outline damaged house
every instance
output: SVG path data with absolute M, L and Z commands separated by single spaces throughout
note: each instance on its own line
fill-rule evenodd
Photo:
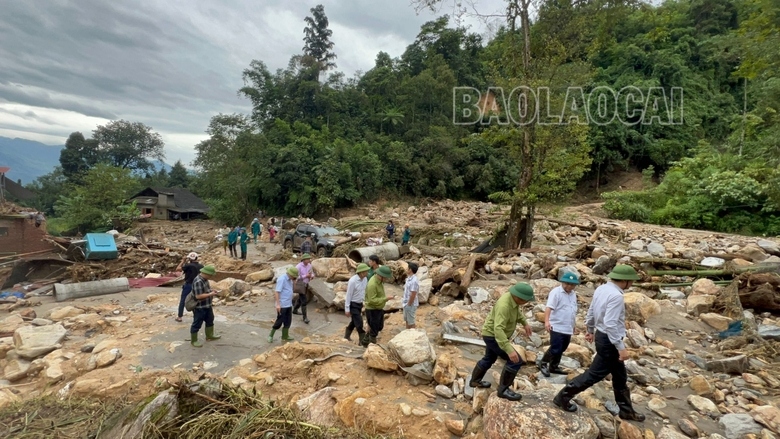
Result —
M 137 207 L 145 217 L 156 219 L 171 220 L 176 220 L 180 219 L 185 220 L 202 218 L 206 217 L 209 209 L 205 202 L 188 190 L 183 188 L 148 187 L 129 199 L 129 201 L 135 201 Z

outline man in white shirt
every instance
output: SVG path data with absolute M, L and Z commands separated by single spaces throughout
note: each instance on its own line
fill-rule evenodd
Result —
M 344 339 L 351 341 L 352 331 L 356 329 L 359 335 L 359 341 L 362 345 L 364 339 L 368 340 L 364 335 L 365 333 L 362 316 L 362 311 L 369 268 L 368 264 L 360 263 L 356 269 L 356 274 L 349 279 L 345 299 L 345 315 L 351 318 L 350 322 L 345 329 Z M 367 342 L 363 347 L 367 347 Z
M 617 265 L 609 274 L 610 281 L 596 289 L 586 318 L 587 332 L 586 338 L 590 343 L 595 339 L 597 354 L 588 370 L 571 381 L 553 398 L 553 403 L 564 410 L 571 412 L 577 411 L 577 405 L 570 400 L 575 396 L 604 379 L 607 375 L 612 374 L 612 386 L 616 402 L 619 408 L 619 418 L 627 420 L 644 421 L 646 417 L 633 409 L 627 382 L 627 374 L 624 362 L 630 357 L 623 341 L 626 332 L 625 325 L 625 309 L 623 291 L 631 287 L 634 281 L 640 279 L 635 269 L 628 265 Z
M 549 377 L 551 373 L 556 374 L 568 374 L 559 365 L 563 354 L 567 348 L 574 333 L 577 309 L 577 296 L 574 290 L 580 282 L 578 275 L 567 270 L 560 278 L 561 285 L 553 289 L 549 294 L 545 312 L 545 328 L 550 334 L 550 346 L 541 359 L 540 370 L 545 377 Z
M 419 288 L 419 283 L 416 274 L 419 268 L 417 264 L 412 262 L 408 262 L 408 267 L 406 271 L 407 277 L 405 283 L 403 302 L 403 314 L 407 329 L 411 329 L 416 327 L 416 311 L 419 305 L 419 300 L 418 296 Z

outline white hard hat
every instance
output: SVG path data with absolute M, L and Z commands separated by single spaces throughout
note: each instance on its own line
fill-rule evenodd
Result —
M 194 260 L 198 259 L 199 255 L 198 254 L 194 252 L 190 252 L 188 255 L 188 259 L 193 260 Z

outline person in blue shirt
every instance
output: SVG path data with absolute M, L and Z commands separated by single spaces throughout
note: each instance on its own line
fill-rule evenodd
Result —
M 392 241 L 394 238 L 395 227 L 393 221 L 394 220 L 389 220 L 387 225 L 386 228 L 387 235 L 389 240 Z
M 294 338 L 289 336 L 289 329 L 291 325 L 292 318 L 293 298 L 293 285 L 299 274 L 298 269 L 294 267 L 289 267 L 284 274 L 277 279 L 275 290 L 275 306 L 277 314 L 276 320 L 268 337 L 268 342 L 272 344 L 275 333 L 278 329 L 282 328 L 282 341 L 294 341 Z

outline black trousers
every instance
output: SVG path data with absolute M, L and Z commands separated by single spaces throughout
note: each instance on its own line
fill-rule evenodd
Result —
M 619 360 L 619 353 L 617 349 L 610 341 L 607 335 L 597 332 L 595 336 L 595 342 L 597 354 L 588 370 L 571 381 L 567 387 L 570 387 L 572 391 L 572 396 L 580 393 L 604 379 L 607 375 L 611 374 L 613 390 L 616 395 L 627 389 L 627 374 L 624 362 Z
M 183 313 L 185 309 L 185 304 L 186 298 L 192 290 L 192 283 L 185 283 L 182 288 L 180 300 L 178 308 L 178 312 L 177 316 L 182 319 Z
M 191 328 L 190 333 L 198 333 L 200 329 L 204 322 L 206 327 L 214 327 L 214 317 L 213 308 L 209 307 L 210 308 L 196 308 L 193 310 L 194 318 Z
M 350 315 L 351 319 L 349 324 L 347 326 L 347 330 L 350 331 L 357 329 L 358 334 L 362 335 L 365 331 L 363 326 L 362 311 L 363 303 L 350 302 Z
M 291 327 L 292 315 L 292 307 L 281 308 L 281 309 L 277 314 L 276 320 L 272 327 L 275 331 L 276 330 L 282 327 L 287 328 Z
M 384 326 L 384 309 L 366 309 L 366 318 L 369 328 L 369 336 L 375 338 L 379 335 L 377 334 L 382 331 Z
M 228 245 L 230 252 L 230 256 L 233 257 L 238 257 L 238 254 L 236 248 L 236 243 L 229 243 Z
M 490 369 L 499 357 L 506 361 L 506 368 L 514 372 L 519 371 L 524 362 L 521 358 L 519 362 L 514 362 L 510 359 L 508 354 L 499 346 L 494 337 L 490 336 L 482 336 L 486 344 L 486 348 L 485 353 L 482 359 L 478 361 L 477 365 L 483 370 L 486 371 Z
M 563 354 L 568 347 L 572 336 L 568 334 L 559 333 L 551 330 L 550 337 L 550 345 L 548 349 L 545 353 L 542 359 L 542 362 L 549 362 L 558 365 Z

